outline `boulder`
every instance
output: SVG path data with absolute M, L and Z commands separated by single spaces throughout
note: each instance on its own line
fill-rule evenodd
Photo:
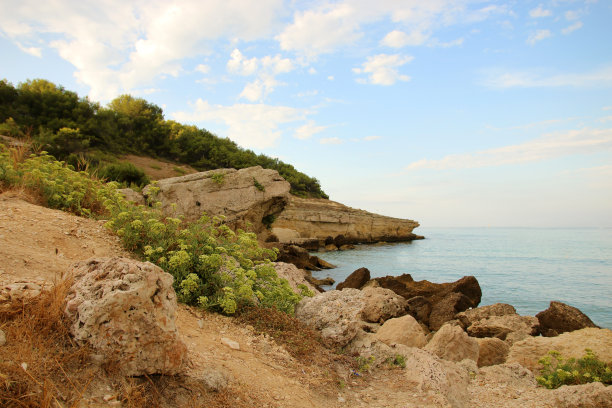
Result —
M 543 336 L 550 337 L 556 336 L 563 333 L 590 327 L 598 327 L 592 322 L 590 318 L 583 313 L 578 309 L 561 302 L 551 300 L 549 308 L 541 312 L 536 315 L 539 321 L 540 327 L 540 331 Z
M 407 300 L 408 305 L 407 307 L 408 313 L 414 317 L 418 321 L 423 323 L 428 326 L 429 324 L 429 317 L 431 313 L 432 309 L 431 303 L 423 296 L 416 296 Z
M 376 339 L 390 346 L 397 344 L 402 344 L 407 346 L 420 348 L 426 345 L 427 341 L 424 333 L 417 321 L 411 315 L 406 315 L 401 317 L 389 319 L 378 329 L 374 336 Z
M 459 326 L 455 325 L 446 324 L 439 329 L 433 336 L 424 349 L 434 354 L 443 359 L 458 362 L 467 359 L 478 361 L 479 349 L 478 343 L 475 339 L 468 336 Z
M 420 391 L 442 396 L 445 400 L 438 406 L 447 406 L 447 404 L 454 408 L 466 408 L 471 406 L 470 401 L 470 395 L 468 391 L 469 377 L 468 371 L 460 365 L 449 361 L 438 358 L 427 351 L 411 347 L 410 352 L 406 353 L 406 364 L 405 377 L 407 381 Z
M 361 291 L 363 295 L 364 307 L 362 310 L 362 317 L 366 322 L 379 323 L 383 323 L 389 318 L 401 316 L 406 314 L 406 300 L 389 290 L 382 288 L 366 288 Z
M 568 358 L 572 357 L 577 359 L 584 356 L 586 347 L 592 350 L 601 361 L 612 362 L 612 330 L 608 329 L 588 328 L 565 333 L 555 337 L 529 337 L 512 345 L 506 362 L 516 362 L 528 368 L 533 371 L 538 369 L 538 360 L 552 350 L 560 352 L 563 357 Z
M 269 219 L 277 216 L 288 203 L 290 184 L 281 177 L 277 171 L 256 166 L 238 170 L 234 169 L 219 169 L 159 180 L 156 185 L 159 191 L 154 198 L 162 203 L 162 210 L 165 214 L 173 216 L 183 215 L 187 221 L 196 221 L 204 214 L 211 216 L 224 216 L 226 224 L 235 229 L 252 230 L 257 233 L 267 235 L 269 222 L 265 225 L 262 221 L 265 217 Z M 145 196 L 152 196 L 152 186 L 148 186 L 142 191 Z
M 336 289 L 341 290 L 345 288 L 351 288 L 360 289 L 366 282 L 370 280 L 370 271 L 366 268 L 363 267 L 358 269 L 353 272 L 342 282 L 337 285 Z
M 381 287 L 390 289 L 399 295 L 407 299 L 411 299 L 419 296 L 425 298 L 431 305 L 432 309 L 427 320 L 430 329 L 435 330 L 439 329 L 445 322 L 453 319 L 456 314 L 463 311 L 477 306 L 480 302 L 482 293 L 478 282 L 475 277 L 471 276 L 464 277 L 455 282 L 438 284 L 430 282 L 426 280 L 420 281 L 414 281 L 410 274 L 405 274 L 400 276 L 389 276 L 373 279 L 378 282 Z
M 608 408 L 612 407 L 612 387 L 606 386 L 600 382 L 596 382 L 581 385 L 563 386 L 553 391 L 555 406 L 561 408 Z
M 381 323 L 390 318 L 399 316 L 405 313 L 405 300 L 388 290 L 380 288 L 372 288 L 361 291 L 356 289 L 348 288 L 341 291 L 330 291 L 321 293 L 313 297 L 305 298 L 297 305 L 295 314 L 298 319 L 320 331 L 323 338 L 332 345 L 341 347 L 345 346 L 358 334 L 363 332 L 365 327 L 369 330 L 369 322 L 377 322 Z
M 492 338 L 476 338 L 479 346 L 478 367 L 488 366 L 502 364 L 506 361 L 510 348 L 507 342 L 494 337 Z
M 300 269 L 304 269 L 314 271 L 318 271 L 322 269 L 330 269 L 336 267 L 315 256 L 309 254 L 308 250 L 296 245 L 281 245 L 277 247 L 279 249 L 279 253 L 277 257 L 277 261 L 293 264 Z
M 482 306 L 475 308 L 466 310 L 457 314 L 455 318 L 461 322 L 464 328 L 468 327 L 474 322 L 488 318 L 492 316 L 498 316 L 513 315 L 517 314 L 515 309 L 512 305 L 501 303 L 497 303 L 492 305 Z
M 298 268 L 294 265 L 289 263 L 279 262 L 275 262 L 274 267 L 279 277 L 286 279 L 289 283 L 294 292 L 299 293 L 301 292 L 301 289 L 297 286 L 301 285 L 305 285 L 308 289 L 314 293 L 317 293 L 317 288 L 307 280 L 308 273 L 304 270 Z
M 512 343 L 523 339 L 529 336 L 534 336 L 538 334 L 539 330 L 539 322 L 534 316 L 522 316 L 515 314 L 516 315 L 492 316 L 475 322 L 468 327 L 467 331 L 470 336 L 482 338 L 487 337 L 495 337 Z
M 71 323 L 70 332 L 79 343 L 86 343 L 109 358 L 116 359 L 123 374 L 133 376 L 155 374 L 176 374 L 181 370 L 184 357 L 186 353 L 186 347 L 179 337 L 175 324 L 176 296 L 172 287 L 173 277 L 149 262 L 139 262 L 131 259 L 115 257 L 92 259 L 75 264 L 70 271 L 75 280 L 68 293 L 65 312 Z
M 130 188 L 126 188 L 122 189 L 118 189 L 117 191 L 122 194 L 127 201 L 130 201 L 140 205 L 145 205 L 145 199 L 142 193 L 136 191 Z

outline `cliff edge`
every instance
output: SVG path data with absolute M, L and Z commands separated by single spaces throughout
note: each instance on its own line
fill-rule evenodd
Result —
M 315 239 L 319 241 L 319 245 L 333 243 L 338 246 L 346 244 L 364 243 L 409 241 L 424 238 L 414 234 L 413 230 L 419 226 L 418 222 L 412 220 L 389 217 L 376 214 L 359 209 L 355 209 L 334 201 L 322 199 L 308 199 L 291 196 L 288 204 L 279 215 L 272 225 L 272 233 L 283 243 L 305 244 Z

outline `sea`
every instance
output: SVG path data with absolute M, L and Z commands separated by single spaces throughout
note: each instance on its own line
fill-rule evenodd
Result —
M 355 250 L 322 252 L 312 253 L 338 267 L 313 273 L 318 278 L 329 276 L 339 283 L 355 270 L 361 267 L 369 268 L 372 277 L 410 273 L 414 280 L 426 280 L 438 283 L 455 281 L 466 275 L 473 275 L 478 279 L 483 294 L 480 306 L 498 303 L 512 304 L 520 315 L 534 315 L 548 308 L 550 300 L 557 300 L 578 308 L 591 318 L 593 322 L 601 327 L 612 329 L 612 228 L 420 228 L 414 231 L 427 239 L 403 243 L 367 245 L 357 245 Z

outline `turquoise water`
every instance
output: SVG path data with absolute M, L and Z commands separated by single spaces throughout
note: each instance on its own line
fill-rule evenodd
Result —
M 598 326 L 612 328 L 612 229 L 543 229 L 521 228 L 419 228 L 416 233 L 423 235 L 428 239 L 404 243 L 375 246 L 371 245 L 359 245 L 356 250 L 316 253 L 321 258 L 338 266 L 339 268 L 312 273 L 317 277 L 331 276 L 339 283 L 358 267 L 368 267 L 373 277 L 410 273 L 415 280 L 428 280 L 434 282 L 447 282 L 454 281 L 466 275 L 473 275 L 478 279 L 483 293 L 481 306 L 500 302 L 512 304 L 520 315 L 533 315 L 547 308 L 550 300 L 558 300 L 578 308 L 587 314 Z

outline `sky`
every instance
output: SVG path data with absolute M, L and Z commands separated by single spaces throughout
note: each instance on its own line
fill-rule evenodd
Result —
M 0 77 L 14 84 L 42 77 L 104 104 L 123 93 L 141 97 L 162 107 L 166 118 L 202 127 L 241 146 L 291 163 L 299 170 L 317 178 L 332 200 L 385 215 L 418 220 L 422 227 L 504 226 L 513 227 L 612 227 L 612 1 L 371 0 L 320 1 L 244 0 L 127 1 L 123 0 L 0 1 Z

